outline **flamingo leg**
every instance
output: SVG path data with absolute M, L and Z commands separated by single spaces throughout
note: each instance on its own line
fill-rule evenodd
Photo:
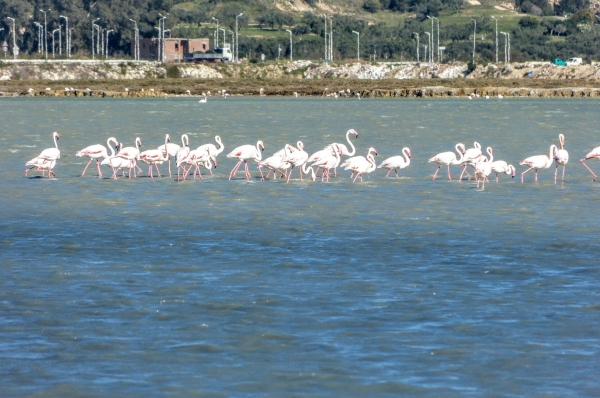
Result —
M 97 160 L 99 159 L 96 159 L 96 163 L 99 174 L 99 178 L 102 178 L 102 174 L 100 164 L 101 163 Z
M 536 167 L 535 172 L 535 180 L 537 183 L 538 179 L 538 170 Z
M 82 176 L 84 176 L 86 171 L 88 167 L 91 163 L 93 159 L 91 157 L 88 163 L 84 169 L 81 175 Z
M 586 159 L 581 159 L 580 162 L 591 172 L 594 177 L 593 181 L 595 182 L 597 178 L 597 176 L 585 162 Z
M 564 177 L 566 165 L 563 165 L 562 178 L 562 182 L 564 185 Z
M 439 165 L 436 171 L 435 172 L 434 174 L 433 172 L 433 179 L 432 177 L 431 181 L 435 181 L 435 176 L 437 176 L 437 173 L 441 170 L 439 169 L 443 166 L 441 165 Z M 450 174 L 449 172 L 448 174 Z
M 448 166 L 450 166 L 448 163 L 447 168 L 448 176 L 448 180 L 451 180 L 450 167 Z
M 400 178 L 399 177 L 397 169 L 394 169 L 396 176 L 396 178 Z
M 557 182 L 557 174 L 559 165 L 557 164 L 555 169 L 554 180 L 555 186 Z
M 393 169 L 389 169 L 389 170 L 385 177 L 386 179 L 388 177 L 392 170 Z
M 499 180 L 498 177 L 498 173 L 496 173 L 496 180 L 497 184 Z
M 251 174 L 250 176 L 249 168 L 248 164 L 246 160 L 244 160 L 245 171 L 246 179 L 249 180 L 250 180 Z
M 158 177 L 162 177 L 160 173 L 160 171 L 158 165 L 159 164 L 155 164 L 155 165 L 157 171 Z
M 526 171 L 521 174 L 522 178 L 522 184 L 524 181 L 524 175 L 529 171 L 533 169 L 533 167 L 530 167 L 530 168 L 526 170 Z
M 288 175 L 288 177 L 286 183 L 290 183 L 288 182 L 290 181 L 294 166 L 293 165 Z M 300 173 L 301 175 L 301 170 Z
M 353 180 L 353 184 L 356 180 L 360 175 L 358 172 L 356 176 Z M 362 182 L 362 177 L 361 180 Z
M 168 164 L 169 178 L 172 178 L 171 167 L 171 159 L 170 161 L 169 159 Z

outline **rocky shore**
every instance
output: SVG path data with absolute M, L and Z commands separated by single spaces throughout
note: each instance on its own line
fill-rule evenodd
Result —
M 200 95 L 204 93 L 252 96 L 256 95 L 358 97 L 369 98 L 430 98 L 478 96 L 483 97 L 573 98 L 600 97 L 600 65 L 586 65 L 561 67 L 545 62 L 517 63 L 506 65 L 481 65 L 469 73 L 466 63 L 431 64 L 419 63 L 367 63 L 319 64 L 308 61 L 283 62 L 278 64 L 166 64 L 155 62 L 112 61 L 62 61 L 58 62 L 26 61 L 0 63 L 0 96 L 134 98 Z

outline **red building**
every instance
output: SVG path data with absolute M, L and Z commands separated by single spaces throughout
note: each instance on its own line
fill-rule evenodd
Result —
M 191 56 L 192 52 L 205 52 L 209 50 L 209 38 L 189 39 L 165 38 L 164 49 L 165 47 L 165 62 L 183 62 L 187 56 Z M 139 39 L 139 51 L 140 59 L 151 60 L 156 60 L 160 61 L 159 56 L 159 44 L 160 42 L 158 38 L 153 38 L 151 39 Z M 135 54 L 135 40 L 132 39 L 130 43 L 131 54 Z

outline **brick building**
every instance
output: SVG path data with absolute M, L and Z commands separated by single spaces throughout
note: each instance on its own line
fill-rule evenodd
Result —
M 205 52 L 209 50 L 210 43 L 208 38 L 191 39 L 165 38 L 165 62 L 183 62 L 185 58 L 194 52 Z M 158 60 L 159 52 L 159 48 L 158 47 L 160 42 L 158 38 L 145 39 L 139 38 L 139 49 L 140 59 L 151 60 Z M 134 54 L 135 50 L 135 40 L 132 39 L 130 43 L 131 54 Z

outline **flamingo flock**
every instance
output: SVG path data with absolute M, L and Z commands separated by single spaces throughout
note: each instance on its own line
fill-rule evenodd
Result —
M 244 163 L 244 178 L 249 181 L 252 177 L 249 162 L 256 163 L 261 179 L 266 181 L 273 172 L 273 179 L 284 178 L 289 184 L 295 169 L 299 169 L 299 180 L 303 182 L 303 176 L 309 175 L 314 182 L 321 173 L 321 181 L 326 182 L 336 177 L 338 167 L 351 172 L 350 178 L 355 182 L 379 168 L 387 170 L 386 179 L 392 171 L 399 177 L 398 171 L 407 168 L 411 162 L 412 153 L 408 147 L 403 147 L 399 155 L 390 157 L 377 165 L 375 158 L 379 152 L 371 146 L 365 155 L 356 155 L 356 148 L 351 138 L 358 138 L 358 133 L 350 128 L 345 135 L 346 143 L 334 142 L 310 155 L 304 149 L 304 143 L 298 140 L 296 145 L 287 144 L 272 155 L 263 159 L 264 143 L 261 139 L 254 144 L 241 145 L 229 152 L 225 157 L 239 160 L 229 174 L 229 181 L 235 177 L 240 168 Z M 193 168 L 193 177 L 202 179 L 201 166 L 211 172 L 218 166 L 217 157 L 226 149 L 220 137 L 215 135 L 216 145 L 212 143 L 203 144 L 194 149 L 190 148 L 189 135 L 183 134 L 181 138 L 181 146 L 171 142 L 170 134 L 165 134 L 164 145 L 141 152 L 142 140 L 137 136 L 133 146 L 125 146 L 114 137 L 107 138 L 107 147 L 96 143 L 76 152 L 75 156 L 90 158 L 80 176 L 84 176 L 91 163 L 95 160 L 99 178 L 103 176 L 101 166 L 108 166 L 112 171 L 111 178 L 117 179 L 120 170 L 122 177 L 135 178 L 142 171 L 137 162 L 148 164 L 148 176 L 153 179 L 155 169 L 158 178 L 162 177 L 159 166 L 167 162 L 169 177 L 172 178 L 171 160 L 177 169 L 177 181 L 186 181 Z M 462 170 L 458 180 L 462 181 L 465 174 L 484 189 L 490 175 L 495 174 L 496 184 L 501 174 L 516 176 L 516 168 L 504 160 L 494 160 L 494 150 L 488 146 L 483 154 L 481 144 L 474 142 L 473 147 L 467 149 L 463 143 L 457 143 L 454 151 L 442 152 L 430 158 L 428 162 L 439 164 L 432 178 L 434 182 L 443 165 L 447 168 L 448 180 L 452 180 L 450 166 L 460 166 Z M 537 181 L 539 171 L 555 165 L 554 182 L 558 181 L 558 168 L 562 166 L 561 184 L 565 182 L 565 171 L 569 158 L 564 135 L 560 133 L 557 144 L 550 145 L 548 153 L 531 156 L 524 159 L 519 164 L 528 168 L 521 173 L 521 180 L 524 184 L 526 174 L 533 169 Z M 53 170 L 60 158 L 60 151 L 58 147 L 59 133 L 53 132 L 54 146 L 44 150 L 36 157 L 26 163 L 25 175 L 34 168 L 49 178 L 56 175 Z M 598 177 L 586 163 L 588 159 L 600 158 L 600 147 L 596 147 L 579 161 L 592 173 L 595 182 Z M 263 169 L 268 170 L 265 176 Z

